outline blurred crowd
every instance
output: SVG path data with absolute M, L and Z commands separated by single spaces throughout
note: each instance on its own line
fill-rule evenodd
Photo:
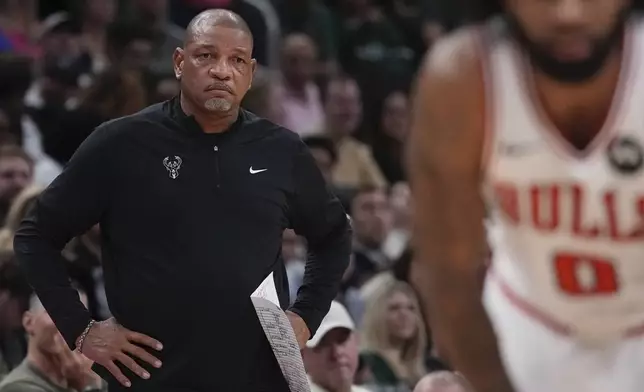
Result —
M 0 0 L 0 223 L 0 239 L 0 392 L 33 391 L 84 391 L 104 388 L 81 355 L 67 350 L 49 317 L 25 281 L 13 258 L 12 241 L 16 228 L 40 192 L 57 176 L 81 142 L 103 121 L 137 112 L 145 106 L 171 98 L 179 92 L 170 57 L 176 47 L 182 45 L 185 26 L 194 15 L 207 8 L 228 8 L 244 17 L 255 37 L 254 55 L 260 65 L 243 107 L 299 133 L 310 149 L 328 183 L 342 201 L 353 222 L 355 241 L 350 267 L 344 275 L 341 293 L 316 335 L 302 352 L 313 391 L 341 392 L 360 391 L 469 392 L 468 384 L 439 359 L 431 341 L 431 327 L 425 324 L 416 294 L 409 282 L 411 258 L 409 192 L 401 162 L 402 148 L 409 126 L 409 88 L 424 52 L 440 35 L 460 24 L 457 2 L 443 0 Z M 69 243 L 62 254 L 73 280 L 96 320 L 110 317 L 101 277 L 100 227 L 96 227 Z M 283 237 L 283 251 L 292 299 L 302 280 L 306 255 L 306 242 L 288 229 Z

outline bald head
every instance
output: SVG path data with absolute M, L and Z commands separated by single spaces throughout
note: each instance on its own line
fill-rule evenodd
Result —
M 212 9 L 201 12 L 192 19 L 187 27 L 185 37 L 184 46 L 193 41 L 198 37 L 202 35 L 212 28 L 217 26 L 240 30 L 247 34 L 252 39 L 252 34 L 246 22 L 237 14 L 231 11 L 223 9 Z
M 414 392 L 473 392 L 468 382 L 459 374 L 447 371 L 437 371 L 429 374 L 422 378 L 415 387 Z
M 282 73 L 288 85 L 292 88 L 302 89 L 313 81 L 317 70 L 317 61 L 318 57 L 315 43 L 308 35 L 297 33 L 293 33 L 284 38 L 281 49 Z
M 291 53 L 293 52 L 306 50 L 309 51 L 315 51 L 316 47 L 315 43 L 308 35 L 301 33 L 294 33 L 286 36 L 283 41 L 282 46 L 283 52 Z

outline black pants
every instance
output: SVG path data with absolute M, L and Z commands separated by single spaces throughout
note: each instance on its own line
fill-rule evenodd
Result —
M 118 362 L 116 363 L 121 369 L 133 382 L 132 388 L 127 388 L 122 386 L 111 376 L 107 370 L 95 364 L 93 369 L 102 377 L 110 382 L 108 392 L 290 392 L 288 385 L 274 356 L 267 339 L 255 355 L 250 355 L 248 362 L 252 365 L 250 373 L 245 378 L 240 374 L 231 375 L 230 379 L 213 368 L 213 373 L 212 386 L 205 389 L 195 386 L 202 383 L 198 383 L 194 380 L 186 380 L 184 385 L 183 381 L 176 380 L 169 385 L 165 382 L 155 383 L 155 378 L 143 381 Z M 146 366 L 141 361 L 141 365 Z

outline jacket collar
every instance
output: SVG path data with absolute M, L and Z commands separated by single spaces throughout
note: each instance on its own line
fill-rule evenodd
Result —
M 163 104 L 163 110 L 167 115 L 180 125 L 181 130 L 192 136 L 208 138 L 213 138 L 217 140 L 235 140 L 246 135 L 249 132 L 243 129 L 249 113 L 242 109 L 239 110 L 239 114 L 237 120 L 226 130 L 220 133 L 205 133 L 200 126 L 193 115 L 187 115 L 183 110 L 180 103 L 180 96 L 178 95 Z

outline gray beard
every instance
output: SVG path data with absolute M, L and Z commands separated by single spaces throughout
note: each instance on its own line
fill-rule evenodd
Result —
M 219 98 L 213 98 L 206 101 L 204 105 L 208 111 L 219 112 L 227 112 L 232 109 L 232 103 L 225 99 Z

